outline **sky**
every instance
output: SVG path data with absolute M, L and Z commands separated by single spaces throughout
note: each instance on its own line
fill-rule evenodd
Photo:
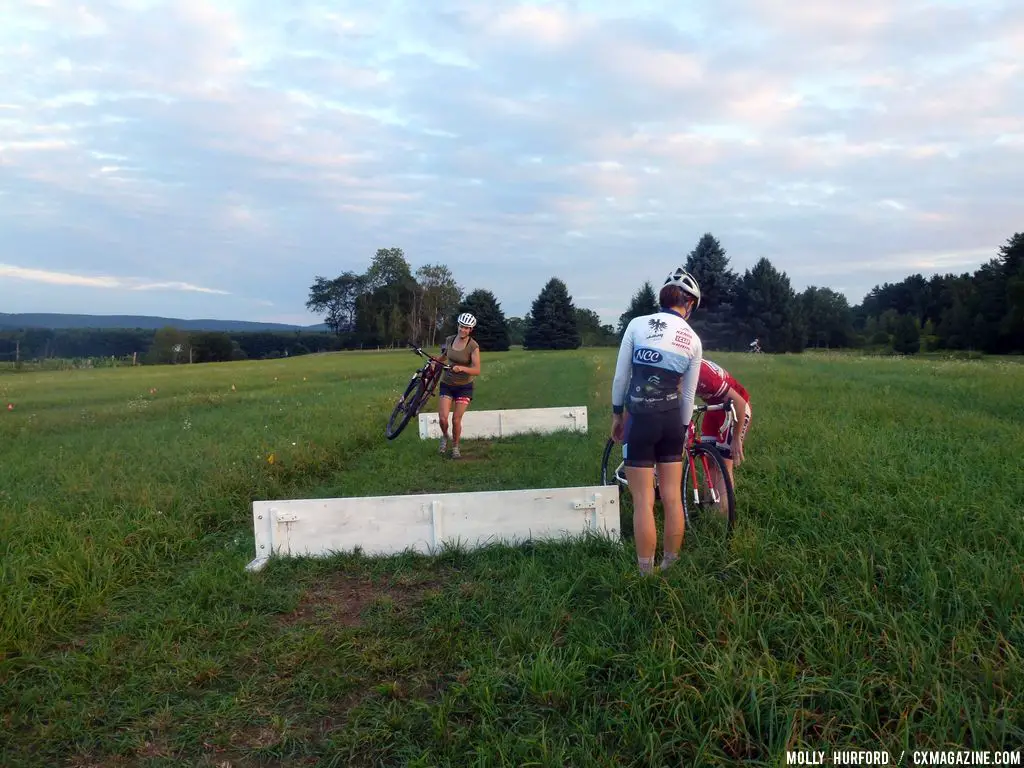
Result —
M 803 5 L 785 0 L 511 2 L 507 0 L 382 0 L 378 3 L 330 2 L 0 0 L 0 312 L 67 312 L 317 323 L 304 306 L 314 277 L 366 270 L 377 248 L 402 247 L 412 267 L 446 263 L 464 290 L 491 289 L 507 316 L 522 315 L 550 277 L 562 278 L 576 302 L 613 323 L 645 279 L 658 285 L 708 231 L 718 238 L 739 274 L 765 256 L 801 290 L 809 285 L 830 286 L 856 304 L 874 285 L 913 274 L 973 271 L 1024 225 L 1024 8 L 1020 0 L 821 0 Z

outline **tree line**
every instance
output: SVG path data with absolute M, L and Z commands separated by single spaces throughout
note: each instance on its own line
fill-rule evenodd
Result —
M 253 359 L 271 359 L 319 352 L 338 351 L 343 348 L 341 339 L 329 333 L 310 331 L 263 331 L 249 332 L 185 331 L 172 326 L 159 329 L 44 329 L 0 330 L 0 361 L 9 362 L 54 359 L 115 359 L 126 363 L 149 364 L 195 363 Z
M 524 317 L 506 317 L 496 294 L 483 286 L 466 292 L 445 264 L 426 264 L 413 270 L 401 247 L 379 248 L 364 272 L 347 271 L 333 278 L 316 276 L 310 288 L 306 308 L 323 317 L 329 331 L 261 332 L 190 332 L 170 327 L 155 331 L 138 329 L 31 329 L 0 331 L 0 360 L 97 357 L 130 358 L 153 364 L 273 358 L 331 351 L 401 346 L 410 340 L 433 348 L 454 331 L 456 315 L 468 310 L 479 318 L 475 336 L 484 351 L 505 351 L 514 346 L 535 350 L 617 345 L 630 319 L 657 310 L 657 284 L 646 281 L 637 288 L 615 326 L 604 324 L 594 310 L 576 305 L 565 283 L 556 276 L 547 280 Z M 690 320 L 708 351 L 744 351 L 755 337 L 765 352 L 800 352 L 808 348 L 855 348 L 911 354 L 921 351 L 964 350 L 1003 354 L 1024 352 L 1024 233 L 1016 233 L 1001 246 L 995 256 L 972 273 L 935 275 L 927 279 L 916 273 L 899 282 L 876 285 L 857 306 L 851 306 L 842 294 L 820 285 L 795 292 L 788 276 L 763 257 L 741 274 L 732 269 L 725 249 L 712 233 L 704 233 L 684 261 L 702 288 L 701 307 Z M 673 263 L 667 258 L 662 266 L 667 274 Z
M 1024 352 L 1024 233 L 1016 233 L 1001 246 L 995 256 L 972 273 L 935 275 L 928 279 L 917 273 L 897 283 L 877 284 L 858 306 L 851 307 L 843 295 L 826 287 L 811 286 L 798 293 L 792 289 L 788 276 L 763 258 L 741 275 L 731 270 L 724 250 L 712 234 L 705 234 L 687 258 L 687 268 L 698 280 L 705 298 L 692 323 L 708 349 L 742 350 L 756 337 L 766 352 L 800 352 L 807 348 L 862 348 L 906 354 L 944 350 L 968 350 L 1002 354 Z
M 565 282 L 553 276 L 543 288 L 525 317 L 506 317 L 498 299 L 489 288 L 476 288 L 468 292 L 456 280 L 450 268 L 442 264 L 426 264 L 413 271 L 402 248 L 379 248 L 364 273 L 349 270 L 333 278 L 316 275 L 309 292 L 306 308 L 322 317 L 331 331 L 345 340 L 346 347 L 395 347 L 412 341 L 434 347 L 455 331 L 456 316 L 468 310 L 479 319 L 474 336 L 484 351 L 506 351 L 514 345 L 521 345 L 528 349 L 571 349 L 584 345 L 591 346 L 617 344 L 617 338 L 613 326 L 602 323 L 595 311 L 575 306 Z
M 992 353 L 1024 352 L 1024 232 L 1011 236 L 993 258 L 972 273 L 936 275 L 928 279 L 917 273 L 898 283 L 875 286 L 859 305 L 851 306 L 844 295 L 827 287 L 813 285 L 797 293 L 787 274 L 763 257 L 741 274 L 731 268 L 726 250 L 712 233 L 705 233 L 686 256 L 685 265 L 701 285 L 703 301 L 690 321 L 708 350 L 745 351 L 756 338 L 765 352 L 801 352 L 808 348 L 856 348 L 911 354 L 921 351 L 974 350 Z M 441 336 L 454 332 L 454 317 L 469 309 L 480 319 L 476 335 L 483 350 L 503 351 L 520 344 L 526 349 L 555 349 L 616 345 L 632 317 L 657 311 L 657 286 L 648 281 L 638 287 L 615 327 L 602 323 L 595 311 L 575 305 L 565 283 L 555 276 L 544 285 L 525 317 L 506 318 L 493 292 L 480 288 L 465 295 L 445 265 L 427 265 L 412 273 L 401 248 L 380 249 L 364 275 L 348 272 L 333 281 L 319 276 L 310 291 L 309 310 L 327 315 L 327 322 L 336 332 L 379 345 L 398 345 L 408 338 L 435 343 Z

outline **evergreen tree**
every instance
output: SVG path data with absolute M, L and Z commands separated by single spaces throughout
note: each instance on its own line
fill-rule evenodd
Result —
M 809 286 L 799 297 L 808 331 L 808 341 L 812 346 L 841 347 L 849 345 L 853 334 L 852 314 L 845 296 L 828 288 Z
M 645 281 L 641 287 L 632 297 L 628 309 L 619 317 L 618 326 L 619 337 L 623 334 L 630 321 L 636 317 L 651 314 L 657 312 L 659 308 L 657 294 L 649 281 Z
M 918 352 L 920 347 L 920 331 L 915 318 L 909 314 L 899 314 L 896 320 L 893 335 L 893 350 L 901 354 L 914 354 Z
M 466 312 L 470 312 L 477 317 L 477 325 L 474 330 L 473 335 L 482 350 L 487 352 L 508 351 L 510 347 L 510 339 L 508 326 L 503 312 L 498 301 L 493 293 L 484 289 L 477 289 L 468 294 L 458 307 L 456 315 Z
M 714 314 L 719 307 L 730 307 L 734 303 L 738 277 L 730 268 L 729 259 L 719 241 L 710 233 L 705 233 L 700 239 L 695 247 L 688 255 L 685 266 L 686 270 L 694 277 L 701 289 L 701 313 Z
M 545 349 L 577 349 L 581 343 L 575 308 L 565 283 L 554 276 L 547 283 L 532 304 L 529 323 L 524 334 L 524 348 L 532 350 Z
M 806 330 L 800 305 L 786 273 L 777 271 L 768 259 L 762 257 L 752 269 L 746 271 L 740 281 L 737 296 L 737 311 L 750 338 L 758 337 L 765 352 L 802 351 L 806 344 Z
M 1000 269 L 1005 288 L 1005 312 L 1000 319 L 1000 328 L 1004 343 L 1002 348 L 1005 352 L 1024 349 L 1024 233 L 1015 233 L 1000 249 Z
M 689 322 L 700 337 L 706 350 L 728 350 L 738 347 L 745 348 L 746 344 L 738 336 L 737 320 L 734 309 L 739 278 L 729 265 L 729 259 L 719 241 L 710 233 L 705 233 L 687 257 L 685 268 L 693 275 L 701 289 L 701 301 L 699 309 L 691 316 Z

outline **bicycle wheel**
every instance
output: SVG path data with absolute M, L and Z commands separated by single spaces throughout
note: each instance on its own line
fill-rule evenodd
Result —
M 621 459 L 621 451 L 618 452 L 618 458 L 614 461 L 612 457 L 613 450 L 617 447 L 615 441 L 608 437 L 603 453 L 600 476 L 600 483 L 603 485 L 610 485 L 616 482 L 613 475 L 617 468 L 621 468 L 622 464 Z
M 609 485 L 617 482 L 622 489 L 627 489 L 628 485 L 624 471 L 624 466 L 621 446 L 609 437 L 603 451 L 600 479 L 601 485 Z M 655 473 L 655 500 L 660 500 L 660 495 L 657 476 Z
M 410 420 L 419 410 L 422 404 L 423 384 L 421 373 L 417 372 L 411 379 L 405 391 L 394 408 L 388 421 L 385 433 L 388 440 L 393 440 L 402 432 Z M 400 417 L 400 421 L 396 422 Z
M 691 524 L 703 525 L 709 516 L 704 511 L 718 510 L 718 523 L 724 518 L 727 536 L 734 528 L 736 515 L 734 490 L 721 455 L 715 447 L 704 443 L 697 443 L 689 449 L 685 462 L 682 483 L 684 513 L 688 531 Z M 715 483 L 717 477 L 722 487 L 716 487 Z M 721 498 L 723 487 L 725 499 Z
M 633 508 L 632 499 L 625 476 L 621 446 L 609 437 L 605 445 L 601 461 L 600 480 L 600 485 L 617 485 L 619 489 L 619 519 L 620 535 L 625 538 L 631 538 L 633 529 Z

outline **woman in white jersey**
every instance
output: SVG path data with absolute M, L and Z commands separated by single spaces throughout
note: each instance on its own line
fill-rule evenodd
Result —
M 702 358 L 702 342 L 686 320 L 700 303 L 700 289 L 694 278 L 681 267 L 668 276 L 659 293 L 659 312 L 634 318 L 625 329 L 619 350 L 612 388 L 613 423 L 612 439 L 623 444 L 625 472 L 634 506 L 634 533 L 640 572 L 651 574 L 656 551 L 657 535 L 654 518 L 654 473 L 656 468 L 665 516 L 663 568 L 678 558 L 684 532 L 681 486 L 687 430 L 692 414 Z

